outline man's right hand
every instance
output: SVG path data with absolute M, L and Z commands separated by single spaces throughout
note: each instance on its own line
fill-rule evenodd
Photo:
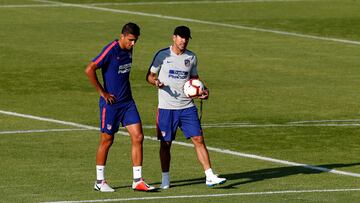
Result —
M 155 86 L 159 88 L 163 88 L 164 86 L 164 82 L 163 84 L 160 80 L 156 79 L 155 82 Z
M 115 103 L 116 98 L 115 97 L 115 96 L 106 92 L 103 92 L 101 95 L 105 100 L 107 104 L 111 104 Z

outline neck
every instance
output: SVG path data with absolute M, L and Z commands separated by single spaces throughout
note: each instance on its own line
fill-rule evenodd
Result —
M 171 48 L 174 53 L 178 55 L 180 55 L 184 53 L 185 51 L 185 49 L 183 50 L 178 49 L 175 45 L 172 45 Z
M 118 43 L 121 49 L 125 49 L 125 47 L 122 43 L 121 39 L 117 41 L 119 42 Z

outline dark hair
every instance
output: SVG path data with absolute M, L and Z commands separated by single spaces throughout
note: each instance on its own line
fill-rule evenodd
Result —
M 125 24 L 122 29 L 122 32 L 120 32 L 124 35 L 132 34 L 136 36 L 140 36 L 140 28 L 137 24 L 130 22 L 126 24 Z
M 177 35 L 183 38 L 189 39 L 190 37 L 191 39 L 191 34 L 190 29 L 186 26 L 180 26 L 176 27 L 174 31 L 174 35 Z

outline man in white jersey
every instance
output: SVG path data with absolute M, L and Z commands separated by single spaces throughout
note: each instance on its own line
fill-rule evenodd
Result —
M 205 143 L 196 107 L 193 100 L 185 95 L 183 91 L 183 86 L 188 79 L 198 78 L 197 67 L 197 59 L 194 53 L 186 49 L 191 36 L 189 27 L 184 26 L 179 26 L 175 28 L 173 36 L 173 44 L 169 47 L 163 49 L 157 52 L 151 64 L 146 77 L 147 81 L 158 88 L 158 100 L 157 125 L 157 135 L 160 142 L 160 157 L 162 172 L 162 183 L 160 187 L 167 190 L 170 186 L 170 178 L 169 173 L 171 156 L 170 151 L 172 141 L 175 140 L 176 131 L 178 127 L 182 130 L 186 138 L 192 140 L 196 151 L 197 157 L 205 172 L 206 178 L 206 185 L 213 186 L 226 182 L 226 178 L 220 178 L 212 172 L 209 155 Z M 203 95 L 199 96 L 198 99 L 207 99 L 209 95 L 208 90 L 205 90 Z

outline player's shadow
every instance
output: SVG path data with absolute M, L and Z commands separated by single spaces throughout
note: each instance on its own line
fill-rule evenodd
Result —
M 319 170 L 313 169 L 302 166 L 292 166 L 272 168 L 262 169 L 253 171 L 238 173 L 225 174 L 221 174 L 220 177 L 224 177 L 227 178 L 229 184 L 224 183 L 224 186 L 219 186 L 215 188 L 220 189 L 230 189 L 240 185 L 264 180 L 285 177 L 293 175 L 304 174 L 315 174 L 327 172 L 333 169 L 358 165 L 360 165 L 360 161 L 359 163 L 339 164 L 327 164 L 323 165 L 311 166 L 312 167 L 317 167 L 322 168 Z M 205 184 L 205 177 L 189 179 L 171 181 L 171 187 L 177 187 L 189 185 L 200 184 Z M 154 185 L 162 183 L 159 182 L 155 182 Z M 321 169 L 329 169 L 323 171 Z
M 233 180 L 232 183 L 223 186 L 218 188 L 226 189 L 230 189 L 236 186 L 248 183 L 260 181 L 268 179 L 271 179 L 285 177 L 293 175 L 304 174 L 317 174 L 321 173 L 328 172 L 333 169 L 353 166 L 360 165 L 360 162 L 356 163 L 352 163 L 346 164 L 338 163 L 340 164 L 330 164 L 318 165 L 309 167 L 299 166 L 293 166 L 273 168 L 264 169 L 252 171 L 241 173 L 226 174 L 222 176 L 229 180 Z M 318 169 L 311 169 L 315 167 L 319 167 L 319 171 Z M 239 179 L 241 181 L 235 181 Z

